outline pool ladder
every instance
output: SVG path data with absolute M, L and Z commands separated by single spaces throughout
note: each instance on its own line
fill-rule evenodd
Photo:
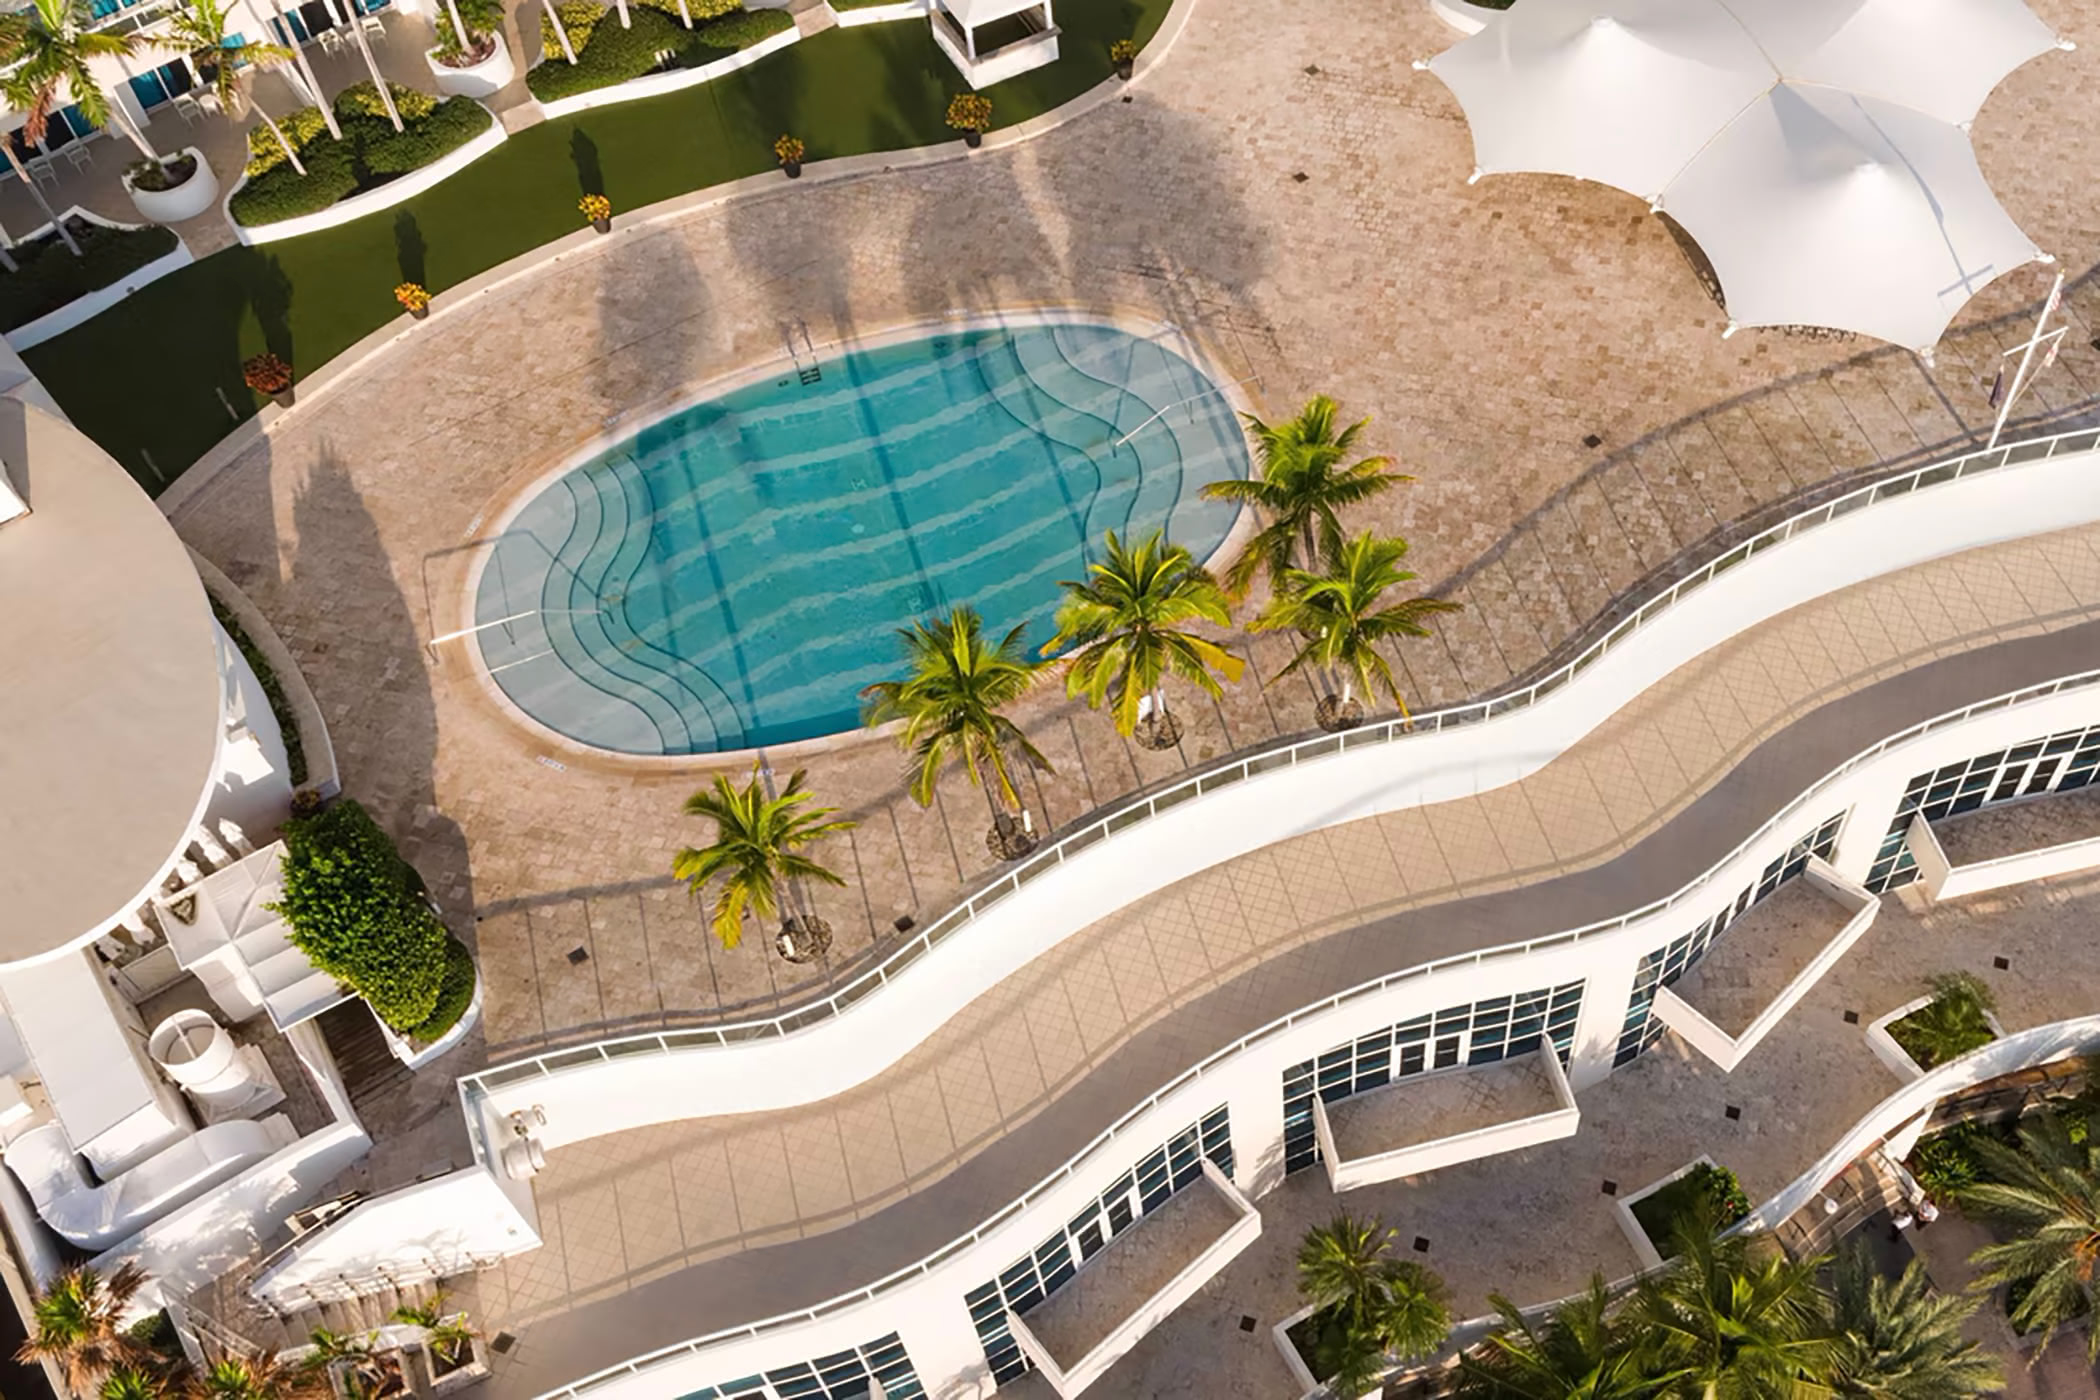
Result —
M 816 358 L 806 322 L 799 319 L 781 322 L 785 347 L 796 369 L 799 381 L 804 387 L 820 383 L 822 372 Z

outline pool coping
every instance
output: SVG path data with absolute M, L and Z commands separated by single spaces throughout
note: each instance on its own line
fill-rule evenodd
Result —
M 682 387 L 643 406 L 625 411 L 552 466 L 500 487 L 458 548 L 471 552 L 463 587 L 432 590 L 432 637 L 452 637 L 458 629 L 474 627 L 475 601 L 492 548 L 520 513 L 548 487 L 606 450 L 689 408 L 774 377 L 790 359 L 783 355 L 754 362 Z M 775 757 L 793 762 L 895 739 L 903 720 L 874 727 L 860 726 L 790 742 L 677 754 L 637 754 L 590 745 L 557 730 L 523 710 L 496 681 L 475 635 L 455 639 L 466 658 L 474 689 L 522 736 L 598 771 L 661 773 L 728 762 L 766 764 Z M 1108 326 L 1145 341 L 1172 337 L 1177 353 L 1215 386 L 1239 418 L 1255 408 L 1243 382 L 1216 372 L 1216 359 L 1185 326 L 1122 306 L 1099 310 L 1019 303 L 988 312 L 951 311 L 886 323 L 869 332 L 809 343 L 812 355 L 868 351 L 945 331 L 962 332 L 1026 323 Z M 1254 512 L 1242 506 L 1224 536 L 1203 562 L 1214 571 L 1237 557 L 1255 531 Z
M 425 318 L 413 318 L 404 311 L 296 380 L 299 393 L 294 405 L 265 404 L 187 466 L 153 499 L 171 521 L 288 414 L 296 413 L 417 333 L 421 326 L 462 310 L 472 302 L 574 257 L 602 255 L 635 235 L 657 230 L 694 214 L 753 199 L 794 197 L 794 190 L 777 171 L 769 171 L 679 194 L 616 218 L 612 232 L 602 236 L 589 226 L 516 256 L 432 297 Z M 1057 107 L 1015 125 L 985 134 L 978 152 L 961 139 L 819 161 L 805 166 L 798 187 L 840 183 L 964 160 L 1021 145 L 1105 106 L 1114 105 L 1167 57 L 1185 29 L 1196 0 L 1172 0 L 1158 30 L 1137 57 L 1130 80 L 1111 75 Z

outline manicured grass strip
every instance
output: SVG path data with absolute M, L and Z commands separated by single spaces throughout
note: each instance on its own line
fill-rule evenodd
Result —
M 663 97 L 611 106 L 531 128 L 428 192 L 355 223 L 258 248 L 232 248 L 162 279 L 73 331 L 32 349 L 24 358 L 72 418 L 154 494 L 261 405 L 240 379 L 242 358 L 270 349 L 303 371 L 319 367 L 399 313 L 390 289 L 408 279 L 440 292 L 581 227 L 575 203 L 585 186 L 598 185 L 620 213 L 776 167 L 771 143 L 785 131 L 804 139 L 809 160 L 902 149 L 954 139 L 944 120 L 948 98 L 966 86 L 920 22 L 829 30 L 725 78 Z M 1057 63 L 991 88 L 995 129 L 1027 120 L 1070 100 L 1111 75 L 1108 46 L 1117 37 L 1149 41 L 1167 12 L 1169 0 L 1064 0 L 1058 7 L 1062 57 Z
M 794 26 L 792 17 L 779 8 L 743 11 L 699 23 L 689 32 L 678 20 L 654 9 L 637 6 L 631 12 L 631 27 L 622 28 L 616 19 L 600 19 L 578 52 L 578 62 L 571 66 L 564 57 L 546 61 L 531 70 L 526 81 L 536 99 L 551 101 L 624 82 L 658 71 L 662 52 L 672 51 L 676 68 L 695 68 L 723 59 Z
M 13 330 L 90 293 L 112 285 L 130 273 L 176 250 L 177 237 L 166 228 L 113 229 L 75 217 L 67 224 L 82 252 L 77 258 L 54 232 L 13 245 L 12 253 L 19 271 L 0 274 L 0 330 Z

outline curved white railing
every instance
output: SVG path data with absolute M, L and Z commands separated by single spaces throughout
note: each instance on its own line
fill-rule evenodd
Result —
M 1387 988 L 1466 965 L 1511 958 L 1602 936 L 1696 897 L 1745 854 L 1816 807 L 1829 787 L 1889 750 L 1940 729 L 2021 704 L 2100 683 L 2099 668 L 1992 697 L 1915 724 L 1853 755 L 1802 791 L 1723 857 L 1676 891 L 1624 914 L 1533 940 L 1445 958 L 1366 981 L 1280 1017 L 1226 1045 L 1146 1097 L 1026 1193 L 975 1228 L 918 1261 L 865 1286 L 816 1305 L 672 1344 L 604 1369 L 542 1396 L 541 1400 L 571 1398 L 715 1346 L 813 1322 L 870 1301 L 926 1275 L 986 1237 L 1088 1165 L 1096 1155 L 1140 1126 L 1155 1106 L 1259 1044 L 1307 1020 Z M 1853 1148 L 1916 1114 L 1912 1105 L 2005 1071 L 1996 1067 L 2008 1056 L 2035 1055 L 2045 1038 L 2039 1030 L 2010 1036 L 1905 1086 L 1854 1128 L 1823 1160 L 1763 1206 L 1741 1228 L 1768 1228 L 1794 1210 L 1857 1154 Z M 2059 1025 L 2076 1027 L 2085 1041 L 2100 1038 L 2100 1016 Z M 626 1038 L 623 1046 L 671 1038 L 667 1036 Z M 479 1120 L 470 1097 L 469 1121 Z M 2069 1053 L 2051 1043 L 2050 1054 Z M 623 1053 L 652 1053 L 646 1046 Z
M 2091 450 L 2100 442 L 2100 432 L 2088 430 L 2041 438 L 1938 462 L 1856 490 L 1760 531 L 1672 585 L 1615 626 L 1573 660 L 1523 689 L 1488 699 L 1251 752 L 1189 776 L 1158 791 L 1127 802 L 1056 839 L 961 902 L 844 986 L 806 1005 L 766 1017 L 717 1026 L 623 1036 L 507 1062 L 462 1078 L 462 1092 L 471 1095 L 593 1063 L 782 1037 L 836 1017 L 883 986 L 980 915 L 1077 854 L 1189 800 L 1263 774 L 1346 752 L 1469 726 L 1528 707 L 1552 695 L 1691 594 L 1753 556 L 1866 507 L 1998 469 Z

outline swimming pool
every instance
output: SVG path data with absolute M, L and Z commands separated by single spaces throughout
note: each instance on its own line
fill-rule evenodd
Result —
M 955 604 L 975 605 L 993 636 L 1024 622 L 1031 650 L 1050 639 L 1060 580 L 1079 577 L 1109 528 L 1137 537 L 1157 528 L 1206 559 L 1230 531 L 1236 508 L 1199 498 L 1205 483 L 1247 474 L 1247 449 L 1226 394 L 1167 340 L 1090 322 L 1048 320 L 957 331 L 800 361 L 804 368 L 718 394 L 655 422 L 537 488 L 495 536 L 474 591 L 475 634 L 492 679 L 526 715 L 582 744 L 630 754 L 691 754 L 783 743 L 856 728 L 860 688 L 900 672 L 896 627 Z

